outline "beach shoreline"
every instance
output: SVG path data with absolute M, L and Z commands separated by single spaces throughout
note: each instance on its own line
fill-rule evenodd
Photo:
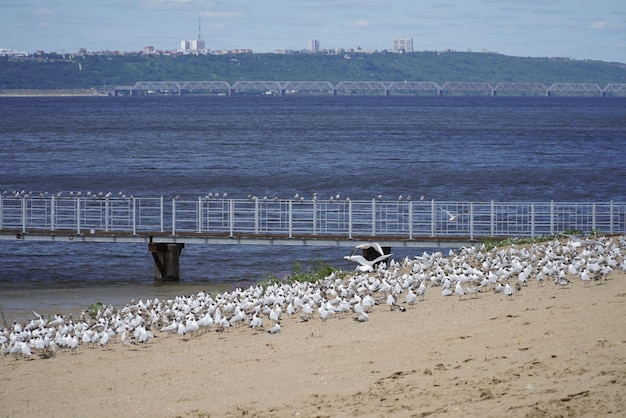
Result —
M 424 299 L 408 305 L 401 294 L 396 307 L 387 306 L 385 294 L 376 294 L 379 304 L 371 309 L 368 322 L 357 322 L 353 311 L 322 321 L 317 312 L 308 321 L 283 313 L 280 333 L 269 334 L 273 322 L 264 316 L 264 330 L 254 331 L 245 325 L 181 336 L 154 331 L 155 338 L 126 347 L 118 338 L 104 347 L 79 347 L 75 354 L 59 347 L 52 358 L 5 355 L 0 365 L 0 388 L 5 416 L 109 416 L 113 414 L 173 417 L 242 416 L 275 417 L 298 416 L 472 416 L 493 417 L 602 416 L 623 414 L 626 408 L 626 331 L 622 325 L 626 309 L 626 273 L 616 268 L 607 276 L 587 284 L 578 279 L 562 286 L 547 280 L 543 285 L 531 279 L 511 297 L 490 290 L 473 294 L 442 296 L 440 286 L 427 288 Z

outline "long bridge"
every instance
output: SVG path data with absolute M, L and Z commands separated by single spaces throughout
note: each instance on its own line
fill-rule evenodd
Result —
M 185 244 L 232 244 L 314 246 L 353 246 L 364 241 L 375 241 L 385 247 L 452 248 L 511 237 L 536 237 L 561 233 L 598 234 L 626 234 L 626 202 L 495 202 L 464 202 L 402 199 L 388 200 L 381 197 L 369 200 L 351 200 L 338 195 L 327 199 L 296 197 L 287 199 L 250 196 L 243 199 L 235 199 L 222 195 L 211 195 L 192 197 L 140 197 L 106 194 L 59 193 L 55 194 L 15 192 L 0 195 L 0 240 L 17 240 L 140 243 L 146 243 L 155 260 L 155 275 L 157 279 L 177 279 L 179 255 Z
M 226 81 L 140 81 L 131 86 L 116 86 L 110 94 L 117 95 L 185 95 L 189 94 L 222 95 L 249 95 L 254 94 L 277 95 L 303 94 L 352 95 L 438 95 L 475 95 L 558 96 L 594 96 L 603 97 L 626 96 L 626 83 L 610 83 L 603 87 L 596 83 L 554 83 L 550 85 L 530 82 L 446 82 L 440 85 L 434 82 L 356 81 L 341 81 L 334 85 L 328 81 L 237 81 L 231 84 Z

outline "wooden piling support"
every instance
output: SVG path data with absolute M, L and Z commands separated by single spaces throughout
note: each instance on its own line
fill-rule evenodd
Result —
M 180 280 L 180 253 L 184 247 L 184 243 L 155 243 L 151 242 L 149 245 L 149 250 L 152 254 L 155 264 L 155 281 L 176 281 Z

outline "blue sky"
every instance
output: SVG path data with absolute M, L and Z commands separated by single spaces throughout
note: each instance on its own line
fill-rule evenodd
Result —
M 393 37 L 412 36 L 415 50 L 486 50 L 508 55 L 541 57 L 552 56 L 609 61 L 626 62 L 626 1 L 622 0 L 44 0 L 0 0 L 0 47 L 27 52 L 43 51 L 72 52 L 84 47 L 89 51 L 111 50 L 138 51 L 149 44 L 160 50 L 178 49 L 181 39 L 196 39 L 198 35 L 198 18 L 202 19 L 202 36 L 208 49 L 225 49 L 246 48 L 258 52 L 273 52 L 279 49 L 306 49 L 309 39 L 319 39 L 321 48 L 336 48 L 391 49 Z

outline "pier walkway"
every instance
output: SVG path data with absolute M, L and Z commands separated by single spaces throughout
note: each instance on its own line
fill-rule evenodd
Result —
M 584 233 L 625 233 L 626 203 L 609 202 L 463 202 L 424 200 L 352 200 L 339 197 L 325 200 L 299 197 L 288 199 L 251 197 L 244 199 L 208 196 L 189 198 L 141 197 L 106 195 L 78 196 L 16 193 L 0 196 L 0 233 L 2 239 L 27 239 L 26 235 L 71 236 L 95 235 L 102 241 L 132 241 L 134 237 L 152 236 L 154 240 L 172 242 L 191 242 L 229 241 L 234 238 L 259 241 L 280 239 L 307 240 L 299 245 L 314 245 L 321 241 L 353 240 L 376 238 L 408 242 L 418 240 L 444 241 L 461 237 L 466 241 L 492 237 L 534 237 L 568 231 Z
M 77 195 L 58 194 L 52 195 L 20 192 L 0 196 L 0 240 L 18 240 L 147 243 L 159 270 L 167 277 L 167 265 L 172 263 L 177 271 L 178 256 L 185 244 L 245 244 L 256 245 L 353 246 L 364 241 L 375 241 L 386 247 L 452 248 L 511 237 L 537 237 L 559 233 L 582 234 L 626 234 L 626 202 L 467 202 L 397 199 L 350 200 L 337 197 L 324 200 L 297 196 L 291 199 L 249 197 L 244 199 L 234 199 L 223 196 L 173 197 L 130 197 L 109 194 Z

